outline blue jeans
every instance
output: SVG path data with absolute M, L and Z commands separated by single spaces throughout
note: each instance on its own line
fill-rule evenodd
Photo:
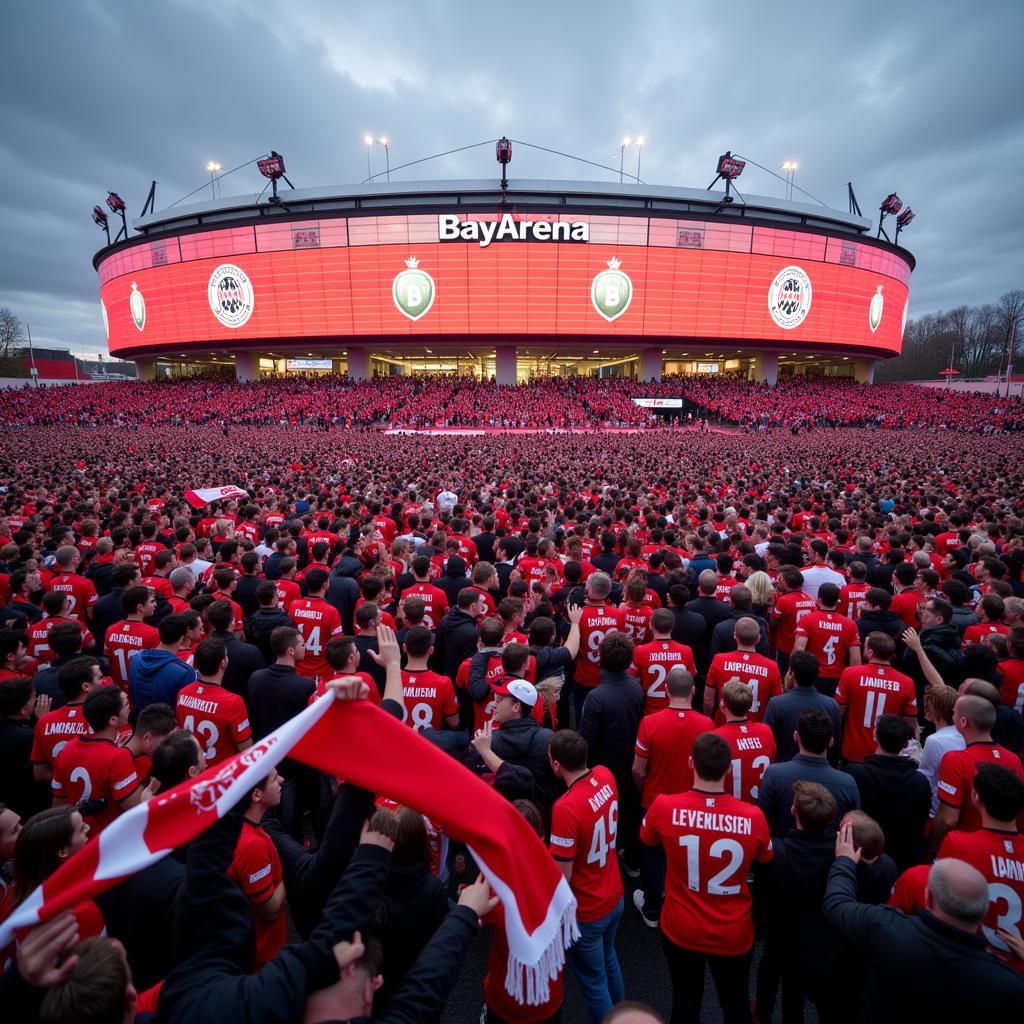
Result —
M 615 949 L 615 939 L 624 904 L 621 898 L 612 911 L 598 920 L 579 924 L 580 939 L 568 949 L 568 961 L 580 987 L 591 1024 L 599 1024 L 612 1006 L 622 1001 L 624 997 L 624 986 L 621 972 Z

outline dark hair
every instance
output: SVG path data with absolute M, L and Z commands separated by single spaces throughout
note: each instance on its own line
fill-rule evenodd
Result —
M 65 806 L 48 809 L 35 814 L 25 822 L 16 840 L 14 858 L 13 905 L 17 906 L 61 865 L 60 850 L 70 845 L 73 837 L 73 820 L 74 808 Z
M 183 729 L 175 729 L 166 736 L 154 750 L 152 758 L 151 775 L 159 781 L 161 793 L 173 788 L 186 780 L 190 769 L 198 765 L 200 753 L 199 744 L 191 732 Z
M 997 820 L 1005 822 L 1015 820 L 1024 808 L 1024 784 L 1013 771 L 1006 767 L 992 763 L 983 762 L 978 764 L 973 781 L 973 787 L 982 805 L 988 814 Z
M 588 750 L 587 743 L 579 733 L 569 729 L 564 729 L 553 734 L 549 744 L 549 753 L 552 760 L 556 761 L 566 770 L 572 772 L 583 770 L 587 765 Z
M 275 658 L 285 656 L 289 648 L 294 647 L 301 639 L 301 635 L 298 630 L 291 626 L 280 626 L 271 631 L 269 643 Z
M 723 778 L 731 766 L 732 755 L 730 746 L 722 736 L 712 732 L 706 732 L 697 737 L 692 749 L 695 773 L 702 779 L 709 781 L 717 781 Z
M 884 714 L 877 720 L 875 727 L 878 744 L 886 754 L 897 755 L 902 751 L 912 736 L 912 732 L 909 726 L 900 716 L 893 714 Z
M 550 646 L 556 635 L 557 629 L 554 620 L 546 616 L 538 616 L 532 620 L 528 632 L 529 643 L 532 647 L 541 648 Z
M 827 608 L 834 608 L 839 600 L 840 594 L 840 589 L 835 583 L 825 582 L 819 586 L 817 594 L 819 602 Z
M 634 652 L 634 643 L 625 633 L 613 630 L 604 637 L 599 646 L 600 667 L 611 672 L 625 672 L 632 663 Z
M 100 732 L 107 727 L 109 719 L 120 715 L 122 708 L 123 694 L 118 686 L 102 686 L 94 689 L 87 695 L 83 704 L 83 715 L 90 726 L 95 732 Z
M 892 597 L 887 590 L 877 587 L 872 587 L 867 592 L 864 599 L 873 606 L 882 610 L 887 610 L 890 608 Z
M 135 735 L 141 736 L 147 733 L 159 736 L 165 737 L 175 730 L 177 726 L 175 708 L 168 704 L 162 703 L 156 703 L 145 706 L 139 714 L 135 724 L 134 731 Z
M 321 568 L 313 568 L 308 571 L 303 579 L 308 593 L 319 593 L 325 586 L 329 579 L 329 575 L 328 571 Z
M 895 640 L 889 634 L 878 631 L 873 631 L 866 637 L 866 643 L 875 657 L 885 661 L 889 661 L 893 658 L 896 649 Z
M 80 656 L 71 660 L 61 668 L 58 677 L 58 684 L 62 692 L 69 702 L 74 702 L 80 696 L 83 686 L 93 680 L 94 669 L 99 663 L 95 657 L 87 656 Z
M 824 754 L 834 736 L 833 722 L 823 710 L 816 708 L 808 708 L 799 713 L 797 725 L 797 730 L 801 746 L 807 749 L 811 754 L 820 755 Z
M 135 614 L 149 599 L 152 592 L 149 587 L 140 585 L 131 585 L 123 593 L 121 601 L 123 610 L 126 615 Z
M 480 596 L 480 592 L 473 587 L 465 587 L 458 592 L 456 600 L 457 606 L 460 610 L 466 610 L 479 600 Z
M 948 602 L 934 597 L 927 599 L 932 604 L 934 611 L 941 619 L 943 624 L 947 624 L 951 621 L 953 614 L 953 608 Z
M 394 812 L 398 828 L 391 860 L 393 865 L 410 867 L 419 864 L 429 865 L 431 861 L 431 852 L 427 830 L 421 814 L 403 805 Z
M 331 668 L 339 671 L 349 659 L 356 648 L 355 641 L 351 637 L 337 636 L 329 640 L 324 649 L 324 656 Z
M 161 619 L 158 626 L 160 642 L 165 645 L 178 644 L 185 636 L 191 625 L 190 619 L 181 614 L 173 613 Z
M 41 606 L 48 616 L 53 617 L 60 613 L 69 597 L 68 594 L 62 591 L 47 591 L 43 596 L 41 602 Z
M 10 716 L 18 712 L 28 703 L 32 696 L 34 687 L 33 680 L 26 676 L 15 676 L 0 681 L 0 717 Z
M 802 779 L 798 779 L 793 786 L 794 795 L 793 800 L 797 818 L 804 831 L 813 834 L 821 834 L 828 830 L 834 821 L 837 811 L 837 803 L 834 796 L 825 786 Z
M 133 563 L 124 563 L 114 567 L 111 575 L 112 587 L 119 590 L 128 587 L 135 579 L 139 572 L 138 567 Z
M 217 632 L 226 632 L 230 630 L 234 620 L 234 610 L 229 602 L 221 598 L 214 601 L 209 606 L 206 613 L 213 630 Z
M 120 1024 L 125 1015 L 125 996 L 129 978 L 127 963 L 111 939 L 105 936 L 93 936 L 77 943 L 71 951 L 77 961 L 70 974 L 60 982 L 48 989 L 42 999 L 37 1020 L 41 1024 Z
M 20 630 L 14 629 L 2 629 L 0 632 L 0 664 L 9 656 L 17 651 L 20 646 L 27 646 L 28 642 L 28 638 L 26 633 Z
M 227 653 L 226 643 L 221 639 L 209 638 L 202 641 L 197 647 L 193 656 L 193 665 L 201 676 L 211 676 L 217 673 Z
M 48 632 L 47 643 L 55 658 L 58 659 L 67 657 L 80 651 L 83 640 L 83 634 L 81 625 L 76 619 L 55 623 Z
M 276 605 L 278 599 L 276 586 L 274 582 L 269 580 L 263 580 L 257 586 L 255 590 L 255 596 L 257 601 L 260 606 L 269 606 Z
M 424 626 L 420 625 L 411 627 L 406 634 L 404 642 L 407 653 L 410 657 L 419 658 L 426 656 L 434 640 L 432 632 Z
M 819 676 L 819 664 L 817 658 L 806 650 L 792 653 L 789 664 L 789 669 L 793 674 L 797 686 L 806 687 L 812 687 Z

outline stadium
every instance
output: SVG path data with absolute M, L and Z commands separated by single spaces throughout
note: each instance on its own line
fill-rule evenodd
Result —
M 347 372 L 354 380 L 403 374 L 450 373 L 511 384 L 537 377 L 584 375 L 660 379 L 663 374 L 722 375 L 772 383 L 790 375 L 828 375 L 870 383 L 876 361 L 900 354 L 914 257 L 903 248 L 871 235 L 868 219 L 818 205 L 747 195 L 741 204 L 716 191 L 638 184 L 523 179 L 388 183 L 282 191 L 279 202 L 248 195 L 171 208 L 133 221 L 137 234 L 94 255 L 110 355 L 136 361 L 141 379 L 233 370 L 238 379 Z

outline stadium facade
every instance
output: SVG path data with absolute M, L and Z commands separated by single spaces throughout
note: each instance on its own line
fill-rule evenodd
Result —
M 282 191 L 278 205 L 250 195 L 173 208 L 134 221 L 138 234 L 95 254 L 103 319 L 111 355 L 135 360 L 142 378 L 220 368 L 243 379 L 293 372 L 347 372 L 354 377 L 423 371 L 471 373 L 511 384 L 535 373 L 637 375 L 734 372 L 772 382 L 782 373 L 821 372 L 870 380 L 876 361 L 900 353 L 914 259 L 907 250 L 871 236 L 869 220 L 820 206 L 746 195 L 745 201 L 723 204 L 721 193 L 686 188 L 589 182 L 512 180 L 504 192 L 495 181 L 409 182 Z

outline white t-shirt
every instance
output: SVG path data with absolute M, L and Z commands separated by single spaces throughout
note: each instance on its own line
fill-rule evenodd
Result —
M 846 579 L 839 573 L 825 566 L 812 565 L 802 570 L 803 580 L 803 591 L 810 597 L 816 599 L 820 586 L 824 583 L 830 582 L 841 588 L 846 584 Z

